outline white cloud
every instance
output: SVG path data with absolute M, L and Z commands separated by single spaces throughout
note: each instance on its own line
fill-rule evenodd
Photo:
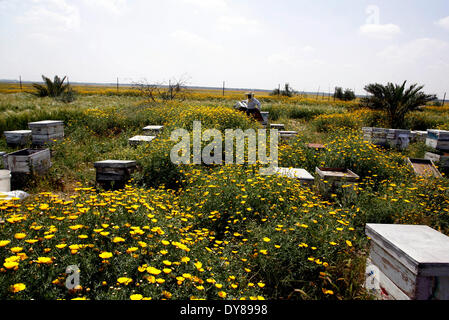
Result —
M 217 22 L 219 29 L 223 30 L 224 31 L 231 31 L 237 28 L 241 29 L 243 28 L 246 30 L 256 31 L 257 30 L 259 26 L 259 22 L 257 20 L 244 17 L 245 16 L 220 16 Z
M 364 24 L 366 25 L 362 25 L 359 29 L 360 34 L 374 38 L 381 39 L 391 39 L 395 36 L 401 33 L 401 31 L 400 27 L 394 24 Z
M 277 52 L 267 57 L 267 62 L 270 64 L 291 66 L 292 67 L 298 67 L 311 66 L 324 65 L 325 63 L 323 60 L 319 59 L 314 56 L 316 49 L 310 46 L 298 47 L 290 47 L 284 48 L 281 52 Z
M 445 29 L 449 31 L 449 16 L 446 17 L 441 19 L 436 22 L 436 24 Z
M 438 39 L 426 38 L 422 38 L 420 39 L 416 39 L 401 45 L 395 45 L 389 46 L 378 54 L 378 56 L 392 63 L 399 64 L 415 64 L 419 62 L 425 62 L 425 66 L 429 67 L 437 63 L 442 64 L 440 63 L 446 64 L 449 62 L 449 58 L 447 55 L 449 48 L 449 43 Z
M 182 1 L 188 4 L 204 9 L 220 10 L 225 9 L 227 8 L 227 4 L 225 0 L 184 0 Z
M 97 7 L 102 9 L 106 9 L 107 11 L 115 14 L 119 14 L 123 12 L 127 7 L 127 0 L 84 0 L 84 3 L 92 7 Z
M 193 48 L 199 52 L 203 50 L 219 50 L 223 48 L 219 45 L 214 43 L 202 37 L 197 34 L 187 31 L 183 30 L 176 30 L 169 35 L 179 43 L 185 47 L 185 46 Z
M 55 29 L 72 30 L 80 29 L 80 17 L 78 8 L 69 4 L 64 0 L 32 0 L 33 5 L 22 15 L 17 17 L 17 21 L 20 23 L 32 25 L 35 29 L 57 30 Z

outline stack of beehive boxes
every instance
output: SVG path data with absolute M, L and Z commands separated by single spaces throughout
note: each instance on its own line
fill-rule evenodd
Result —
M 411 131 L 411 140 L 417 142 L 426 142 L 427 136 L 427 131 Z
M 365 139 L 373 144 L 380 146 L 400 147 L 404 145 L 403 143 L 404 139 L 411 139 L 411 131 L 402 129 L 392 129 L 369 127 L 362 128 L 364 140 Z
M 387 139 L 388 129 L 382 128 L 364 127 L 363 129 L 362 127 L 363 135 L 364 139 L 376 145 L 382 146 L 386 146 L 387 144 Z
M 426 145 L 440 151 L 445 151 L 449 152 L 449 131 L 439 130 L 427 130 L 427 134 Z
M 403 138 L 401 139 L 406 139 L 409 141 L 411 136 L 411 132 L 410 130 L 400 129 L 388 129 L 387 134 L 387 142 L 390 147 L 397 147 L 404 146 L 403 141 L 405 141 L 400 139 Z M 407 145 L 405 146 L 408 146 L 408 142 Z

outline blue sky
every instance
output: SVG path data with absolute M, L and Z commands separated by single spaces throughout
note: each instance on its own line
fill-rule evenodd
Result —
M 138 0 L 0 0 L 0 78 L 12 79 L 39 80 L 41 75 L 68 75 L 72 81 L 114 82 L 117 76 L 123 82 L 146 80 L 150 82 L 167 81 L 171 78 L 188 77 L 190 85 L 220 86 L 223 80 L 229 87 L 272 89 L 280 83 L 289 82 L 296 90 L 327 91 L 337 85 L 354 89 L 361 94 L 365 85 L 372 82 L 399 82 L 406 80 L 426 85 L 426 91 L 442 96 L 449 88 L 449 2 L 445 0 L 417 1 L 413 0 L 365 1 L 346 0 L 332 1 L 175 0 L 156 1 Z

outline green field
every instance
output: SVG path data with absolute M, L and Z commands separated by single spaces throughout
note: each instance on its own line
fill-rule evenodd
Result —
M 365 126 L 385 127 L 385 116 L 380 112 L 360 108 L 357 101 L 352 103 L 305 97 L 282 98 L 261 96 L 262 109 L 270 112 L 270 123 L 284 123 L 287 130 L 297 130 L 299 134 L 297 138 L 281 142 L 279 150 L 279 166 L 305 169 L 314 174 L 316 166 L 349 168 L 361 177 L 356 185 L 345 185 L 331 192 L 304 186 L 294 179 L 259 175 L 259 165 L 173 165 L 168 155 L 174 143 L 170 139 L 170 132 L 177 128 L 192 129 L 193 120 L 201 120 L 203 128 L 228 129 L 263 128 L 259 124 L 231 107 L 242 96 L 237 92 L 223 98 L 218 93 L 194 92 L 184 101 L 150 102 L 134 93 L 90 92 L 86 89 L 75 101 L 67 104 L 50 98 L 39 98 L 23 92 L 0 93 L 0 131 L 26 129 L 28 122 L 48 119 L 65 120 L 65 140 L 51 145 L 53 166 L 45 176 L 35 176 L 22 183 L 22 189 L 33 195 L 23 202 L 0 202 L 0 215 L 5 221 L 0 227 L 0 299 L 143 299 L 372 299 L 363 287 L 368 240 L 364 234 L 365 223 L 425 224 L 449 235 L 449 180 L 416 177 L 404 161 L 408 157 L 423 157 L 427 149 L 424 143 L 413 143 L 404 151 L 376 147 L 363 139 L 361 128 Z M 124 190 L 110 192 L 95 188 L 94 162 L 107 159 L 137 160 L 139 170 Z M 436 128 L 449 130 L 449 108 L 445 107 L 424 107 L 407 115 L 404 126 L 415 131 Z M 143 133 L 141 128 L 152 123 L 164 125 L 164 132 L 152 143 L 135 148 L 128 145 L 128 138 Z M 65 286 L 65 267 L 79 264 L 81 286 L 69 291 Z M 317 152 L 306 147 L 306 143 L 324 143 L 326 151 Z M 5 139 L 0 137 L 0 152 L 17 150 L 7 146 Z

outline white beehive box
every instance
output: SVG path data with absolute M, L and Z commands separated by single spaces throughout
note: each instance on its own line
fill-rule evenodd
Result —
M 135 136 L 129 139 L 128 140 L 130 144 L 130 145 L 134 145 L 134 146 L 145 143 L 149 143 L 150 142 L 156 138 L 155 136 L 142 136 L 138 135 L 140 136 Z
M 17 130 L 13 131 L 4 131 L 4 135 L 6 139 L 7 144 L 11 146 L 24 146 L 31 143 L 32 134 L 32 130 Z
M 43 120 L 45 121 L 31 122 L 27 124 L 32 132 L 32 140 L 33 144 L 40 145 L 47 144 L 47 143 L 51 144 L 56 140 L 62 140 L 64 137 L 64 125 L 63 121 L 55 120 Z
M 439 130 L 435 130 L 429 129 L 431 130 L 427 130 L 427 134 L 426 145 L 435 149 L 443 151 L 449 151 L 449 131 Z
M 275 173 L 281 176 L 291 178 L 298 179 L 302 182 L 300 183 L 309 184 L 313 184 L 315 179 L 314 178 L 309 172 L 304 169 L 294 168 L 290 168 L 276 167 L 274 171 L 275 171 Z
M 377 285 L 374 289 L 380 298 L 395 300 L 449 300 L 449 237 L 446 236 L 427 226 L 417 225 L 366 224 L 366 234 L 371 240 L 370 252 L 367 269 L 376 270 L 374 274 Z
M 363 134 L 363 138 L 368 141 L 375 145 L 385 146 L 387 143 L 387 137 L 388 131 L 389 129 L 382 128 L 368 127 L 364 127 L 363 129 L 362 127 Z
M 151 136 L 156 136 L 161 133 L 164 127 L 165 126 L 159 125 L 150 125 L 145 127 L 142 129 L 146 132 L 144 133 Z

